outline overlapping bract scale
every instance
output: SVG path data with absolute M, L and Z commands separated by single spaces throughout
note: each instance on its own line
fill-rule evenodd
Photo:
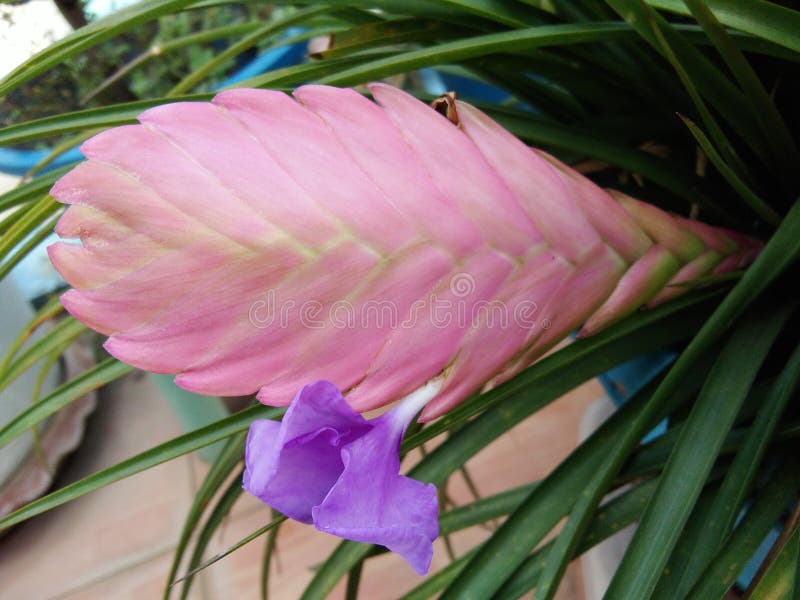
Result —
M 759 246 L 746 237 L 676 217 L 620 194 L 610 194 L 550 156 L 529 148 L 476 108 L 456 100 L 448 118 L 397 88 L 377 83 L 370 87 L 376 103 L 351 90 L 320 86 L 302 86 L 291 96 L 275 91 L 242 89 L 223 92 L 210 102 L 168 104 L 142 113 L 139 124 L 111 129 L 83 144 L 88 160 L 59 180 L 51 194 L 69 205 L 56 230 L 63 237 L 81 239 L 82 246 L 63 242 L 50 247 L 51 259 L 73 288 L 62 299 L 71 314 L 109 337 L 105 347 L 116 357 L 146 370 L 177 374 L 176 383 L 199 394 L 236 395 L 258 391 L 262 402 L 285 405 L 306 382 L 326 379 L 345 391 L 353 408 L 364 410 L 390 403 L 444 372 L 443 390 L 426 408 L 423 418 L 437 417 L 484 384 L 511 377 L 579 326 L 587 336 L 643 306 L 668 300 L 686 289 L 669 284 L 745 266 Z

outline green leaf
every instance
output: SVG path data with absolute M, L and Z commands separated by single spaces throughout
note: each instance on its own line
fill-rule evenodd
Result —
M 714 560 L 687 597 L 687 600 L 705 600 L 722 598 L 773 527 L 794 497 L 800 487 L 800 465 L 793 457 L 784 457 L 784 463 L 769 479 L 741 522 L 717 554 Z
M 485 27 L 500 24 L 517 27 L 540 23 L 544 14 L 513 0 L 381 0 L 379 6 L 382 12 L 425 18 L 437 19 L 458 24 L 479 24 Z M 373 9 L 377 6 L 375 0 L 343 0 L 335 2 L 327 1 L 327 5 L 358 7 Z M 319 0 L 298 0 L 292 4 L 320 4 Z
M 177 583 L 186 579 L 186 588 L 190 587 L 188 584 L 197 573 L 207 568 L 228 555 L 261 536 L 277 528 L 287 517 L 282 515 L 275 518 L 265 525 L 234 544 L 205 561 L 174 582 Z M 239 492 L 231 495 L 237 495 L 241 493 L 241 485 L 239 485 Z M 184 595 L 188 596 L 188 588 Z M 238 481 L 231 483 L 232 487 L 234 483 L 240 483 Z M 219 523 L 215 524 L 218 528 Z
M 35 199 L 40 199 L 45 196 L 54 183 L 58 179 L 72 168 L 72 164 L 52 171 L 40 176 L 33 180 L 18 186 L 5 193 L 0 196 L 0 212 L 28 203 Z M 2 140 L 2 133 L 12 128 L 0 129 L 0 145 L 6 145 Z M 44 128 L 42 135 L 48 135 Z
M 684 597 L 697 581 L 732 529 L 755 479 L 758 468 L 771 441 L 779 420 L 800 381 L 800 346 L 798 346 L 787 362 L 780 376 L 771 388 L 751 427 L 747 431 L 740 444 L 734 460 L 724 478 L 720 488 L 696 538 L 691 540 L 687 548 L 688 559 L 683 570 L 670 573 L 669 583 L 662 582 L 664 598 Z
M 478 17 L 513 27 L 524 27 L 543 23 L 542 13 L 525 6 L 518 2 L 506 0 L 439 0 L 440 4 L 449 6 L 456 10 L 463 11 Z
M 86 130 L 61 141 L 49 150 L 47 154 L 33 165 L 24 175 L 25 178 L 33 178 L 46 168 L 54 163 L 60 157 L 74 148 L 78 147 L 85 141 L 96 134 L 101 132 L 98 128 L 94 130 Z
M 783 165 L 782 175 L 790 181 L 796 178 L 796 165 L 800 163 L 800 154 L 785 122 L 758 76 L 726 30 L 715 17 L 704 0 L 684 0 L 695 18 L 709 37 L 735 77 L 750 104 L 752 115 L 760 124 L 773 160 Z
M 686 403 L 695 393 L 701 376 L 707 366 L 702 360 L 695 364 L 691 383 L 676 391 L 667 406 L 658 407 L 657 411 L 649 410 L 655 383 L 649 385 L 610 417 L 544 480 L 508 518 L 471 562 L 466 573 L 450 586 L 442 596 L 442 600 L 472 593 L 478 597 L 491 597 L 543 539 L 547 534 L 573 507 L 587 493 L 592 501 L 584 504 L 575 524 L 567 526 L 568 533 L 561 543 L 554 546 L 558 560 L 568 560 L 572 553 L 590 514 L 600 497 L 598 488 L 607 487 L 616 472 L 641 438 L 668 413 L 668 409 Z M 556 564 L 550 578 L 554 581 L 560 576 L 560 566 Z M 588 489 L 586 481 L 592 481 Z
M 624 492 L 598 509 L 595 513 L 573 556 L 577 556 L 610 537 L 634 522 L 642 511 L 655 486 L 655 480 L 648 480 Z M 505 599 L 518 598 L 531 589 L 538 579 L 549 552 L 554 542 L 548 542 L 531 555 L 515 573 L 507 581 L 496 597 Z M 424 600 L 433 597 L 443 590 L 457 578 L 471 559 L 483 548 L 484 544 L 479 544 L 441 570 L 429 577 L 418 586 L 403 596 L 401 600 Z
M 34 231 L 53 214 L 61 208 L 61 205 L 50 196 L 46 196 L 26 210 L 20 219 L 11 226 L 0 239 L 0 260 L 4 259 L 30 234 Z
M 269 577 L 272 560 L 275 553 L 277 538 L 281 523 L 278 523 L 275 527 L 270 530 L 266 540 L 261 574 L 261 600 L 268 600 L 269 594 Z M 280 514 L 273 510 L 272 513 L 274 519 Z
M 551 81 L 540 74 L 535 78 L 527 76 L 526 71 L 520 72 L 498 66 L 487 68 L 473 68 L 474 72 L 480 75 L 482 81 L 495 85 L 507 91 L 520 101 L 526 102 L 540 112 L 552 118 L 570 122 L 587 117 L 587 110 L 569 91 L 557 83 Z
M 609 586 L 608 592 L 613 598 L 628 599 L 649 598 L 703 487 L 724 440 L 729 431 L 761 364 L 791 313 L 791 309 L 783 306 L 764 315 L 757 312 L 751 315 L 736 329 L 723 349 L 705 383 L 659 481 L 659 485 Z
M 800 529 L 796 529 L 764 574 L 763 578 L 758 583 L 750 596 L 751 600 L 796 600 L 797 594 L 800 589 L 800 582 L 797 578 L 798 564 L 800 564 Z
M 554 597 L 568 565 L 574 554 L 592 518 L 593 514 L 606 493 L 617 470 L 626 457 L 625 453 L 616 448 L 607 456 L 603 456 L 599 463 L 589 463 L 596 467 L 596 472 L 590 475 L 583 490 L 577 498 L 563 527 L 543 558 L 544 562 L 541 572 L 537 580 L 534 595 L 535 600 L 545 599 L 549 600 Z M 474 560 L 473 566 L 480 561 Z
M 443 23 L 439 21 L 424 20 L 417 18 L 401 18 L 378 21 L 351 28 L 335 35 L 332 47 L 313 56 L 324 59 L 334 58 L 392 44 L 433 42 L 439 40 L 463 37 L 470 32 L 464 28 Z
M 766 156 L 765 141 L 750 112 L 746 99 L 739 89 L 711 62 L 662 17 L 651 10 L 640 0 L 605 0 L 654 48 L 663 54 L 665 46 L 674 53 L 676 61 L 683 67 L 688 78 L 702 95 L 716 110 L 733 130 L 762 158 Z M 656 30 L 664 36 L 665 45 L 660 44 Z
M 235 43 L 229 46 L 200 67 L 195 69 L 171 89 L 167 95 L 172 96 L 182 94 L 194 87 L 213 71 L 241 53 L 251 48 L 264 38 L 282 32 L 289 26 L 300 23 L 313 17 L 327 12 L 329 8 L 325 6 L 320 6 L 299 11 L 282 18 L 274 19 L 265 24 Z
M 17 144 L 41 138 L 71 133 L 91 129 L 96 129 L 133 123 L 140 113 L 148 109 L 169 102 L 209 100 L 213 94 L 195 94 L 189 95 L 138 101 L 60 114 L 9 126 L 0 130 L 0 145 Z M 40 176 L 28 183 L 0 197 L 0 209 L 16 205 L 48 191 L 54 182 L 73 167 L 67 166 Z
M 86 326 L 71 317 L 67 317 L 56 324 L 49 332 L 17 355 L 16 358 L 12 359 L 0 375 L 0 390 L 4 389 L 25 371 L 53 352 L 65 350 L 75 339 L 87 330 Z
M 426 600 L 434 597 L 458 577 L 468 562 L 481 548 L 482 543 L 466 552 L 440 570 L 426 578 L 423 582 L 400 598 L 400 600 Z
M 737 170 L 745 176 L 748 174 L 748 169 L 737 153 L 734 147 L 704 102 L 691 77 L 666 38 L 653 11 L 647 10 L 645 14 L 651 26 L 659 47 L 678 75 L 716 145 L 729 163 Z
M 800 53 L 800 12 L 763 0 L 748 0 L 744 3 L 740 0 L 705 0 L 712 13 L 722 24 L 751 34 Z M 651 6 L 679 14 L 689 16 L 691 12 L 682 0 L 644 0 Z
M 99 388 L 133 370 L 133 368 L 112 358 L 108 358 L 75 378 L 61 385 L 52 392 L 32 405 L 3 426 L 0 430 L 0 448 L 19 435 L 31 428 L 73 401 L 90 392 Z
M 60 217 L 60 213 L 55 213 L 48 217 L 20 243 L 15 248 L 12 254 L 6 256 L 4 260 L 0 263 L 0 281 L 22 260 L 37 246 L 51 235 L 56 224 Z
M 358 596 L 358 590 L 364 563 L 364 558 L 355 564 L 350 570 L 348 574 L 345 592 L 345 600 L 357 600 Z
M 352 85 L 418 69 L 428 66 L 456 62 L 496 53 L 523 53 L 528 50 L 542 47 L 630 39 L 632 32 L 627 25 L 620 23 L 587 23 L 581 24 L 547 25 L 505 32 L 482 35 L 440 44 L 429 48 L 399 53 L 394 56 L 371 61 L 363 65 L 341 70 L 332 75 L 322 78 L 317 82 L 333 85 Z
M 199 488 L 194 494 L 192 504 L 186 516 L 180 536 L 173 555 L 173 561 L 167 579 L 167 585 L 164 590 L 163 599 L 168 600 L 172 589 L 169 583 L 175 580 L 182 560 L 190 539 L 206 508 L 216 493 L 230 474 L 239 464 L 243 457 L 246 432 L 239 432 L 229 437 L 221 450 L 217 455 Z
M 0 519 L 0 531 L 107 485 L 223 439 L 248 428 L 252 421 L 259 418 L 277 418 L 283 413 L 284 409 L 256 406 L 241 411 L 210 425 L 177 437 L 60 489 L 34 501 L 14 512 Z
M 377 57 L 392 56 L 397 55 L 397 51 L 376 51 L 371 54 L 350 56 L 342 58 L 301 64 L 274 70 L 234 84 L 224 89 L 244 87 L 265 87 L 269 88 L 294 86 L 303 83 L 317 80 L 332 73 L 336 73 L 348 67 L 365 63 Z
M 188 567 L 189 571 L 168 585 L 173 586 L 179 582 L 183 584 L 181 590 L 181 600 L 186 600 L 194 580 L 194 575 L 204 568 L 205 564 L 201 565 L 202 557 L 213 535 L 243 492 L 242 481 L 242 470 L 234 476 L 212 510 L 199 533 L 195 545 Z M 215 562 L 212 557 L 211 562 Z
M 490 496 L 478 499 L 470 503 L 455 507 L 441 514 L 439 519 L 440 533 L 452 533 L 466 528 L 493 520 L 506 515 L 517 507 L 539 483 L 532 483 L 515 488 Z
M 639 518 L 655 488 L 656 480 L 652 479 L 644 482 L 616 497 L 599 508 L 595 514 L 573 556 L 575 558 L 632 524 Z M 496 598 L 519 598 L 535 586 L 546 564 L 547 554 L 555 543 L 551 541 L 544 545 L 529 556 L 496 594 Z
M 18 334 L 15 339 L 8 344 L 5 354 L 0 362 L 0 375 L 6 372 L 7 368 L 19 351 L 24 345 L 34 334 L 37 329 L 47 322 L 63 313 L 64 309 L 57 295 L 53 295 L 36 311 L 29 321 Z
M 761 219 L 773 226 L 777 225 L 780 221 L 780 216 L 772 209 L 742 181 L 733 169 L 729 167 L 699 127 L 688 118 L 681 115 L 682 119 L 688 128 L 712 163 L 736 192 Z
M 20 65 L 0 81 L 0 98 L 12 91 L 21 85 L 80 52 L 113 38 L 142 24 L 159 17 L 182 9 L 194 3 L 197 0 L 144 0 L 89 24 L 48 47 Z

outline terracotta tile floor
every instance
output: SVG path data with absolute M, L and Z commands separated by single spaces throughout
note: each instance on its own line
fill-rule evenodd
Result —
M 207 467 L 196 457 L 187 455 L 83 497 L 21 525 L 0 539 L 0 600 L 44 600 L 147 599 L 160 597 L 175 543 L 194 490 Z M 544 409 L 478 454 L 468 465 L 481 493 L 488 495 L 545 476 L 576 444 L 581 416 L 589 403 L 603 392 L 598 384 L 591 381 Z M 91 418 L 86 439 L 59 476 L 59 485 L 71 482 L 181 433 L 180 425 L 147 377 L 133 374 L 104 390 L 96 412 Z M 278 600 L 296 599 L 312 574 L 312 570 L 337 543 L 337 539 L 325 535 L 308 526 L 287 522 L 279 534 L 277 565 L 271 575 L 271 595 Z M 197 579 L 191 597 L 200 600 L 255 599 L 259 596 L 259 573 L 264 541 L 257 540 L 207 569 Z M 387 554 L 370 560 L 362 575 L 361 596 L 370 600 L 393 599 L 419 581 L 410 568 L 399 558 Z M 227 521 L 212 541 L 206 556 L 222 550 L 264 524 L 269 515 L 266 508 L 257 501 L 244 495 Z M 559 595 L 560 600 L 583 600 L 583 583 L 577 563 L 570 567 Z M 454 535 L 455 552 L 460 553 L 488 534 L 480 527 Z M 459 477 L 453 478 L 448 493 L 459 503 L 470 499 L 466 487 Z M 433 570 L 447 564 L 445 549 L 437 543 Z M 343 597 L 342 585 L 331 597 Z

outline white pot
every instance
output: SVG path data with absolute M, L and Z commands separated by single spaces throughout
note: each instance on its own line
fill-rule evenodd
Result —
M 12 278 L 7 277 L 0 282 L 0 357 L 4 356 L 10 345 L 34 315 L 34 310 L 15 285 Z M 37 365 L 27 370 L 8 387 L 0 393 L 0 427 L 5 425 L 30 405 L 32 401 L 32 394 L 42 365 Z M 0 488 L 6 483 L 33 449 L 33 433 L 27 432 L 0 449 Z M 58 368 L 53 368 L 47 376 L 41 390 L 42 397 L 55 389 L 58 379 Z M 34 336 L 34 340 L 42 336 L 44 332 L 40 331 Z

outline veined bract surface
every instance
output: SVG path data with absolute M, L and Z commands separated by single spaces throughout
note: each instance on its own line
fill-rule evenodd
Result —
M 71 205 L 56 227 L 60 236 L 81 239 L 81 246 L 61 242 L 49 248 L 52 261 L 73 288 L 62 299 L 73 316 L 110 337 L 105 348 L 116 357 L 145 370 L 177 374 L 176 382 L 188 390 L 211 395 L 240 395 L 258 391 L 262 403 L 285 405 L 305 383 L 327 379 L 346 392 L 347 401 L 358 411 L 389 404 L 443 373 L 441 393 L 424 408 L 423 420 L 439 416 L 486 383 L 501 381 L 525 367 L 579 326 L 587 336 L 643 306 L 665 301 L 686 289 L 671 284 L 744 266 L 758 253 L 757 241 L 675 216 L 620 194 L 606 192 L 562 163 L 527 146 L 474 107 L 448 97 L 437 104 L 441 112 L 386 84 L 370 85 L 376 104 L 352 90 L 320 86 L 301 87 L 291 96 L 275 91 L 241 89 L 222 92 L 210 102 L 168 104 L 142 113 L 139 124 L 110 129 L 83 144 L 87 160 L 56 183 L 52 196 Z

